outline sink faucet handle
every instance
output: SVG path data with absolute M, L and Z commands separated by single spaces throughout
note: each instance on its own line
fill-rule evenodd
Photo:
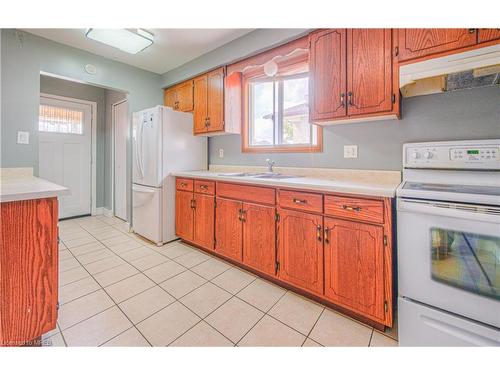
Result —
M 273 167 L 275 164 L 275 162 L 270 159 L 266 159 L 266 162 L 268 165 L 269 172 L 273 172 Z

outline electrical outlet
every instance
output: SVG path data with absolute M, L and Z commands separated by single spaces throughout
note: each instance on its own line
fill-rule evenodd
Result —
M 18 131 L 17 134 L 17 144 L 29 144 L 29 132 L 23 131 Z
M 344 158 L 357 158 L 358 156 L 358 146 L 356 145 L 345 145 L 344 148 Z
M 219 158 L 223 158 L 224 156 L 224 149 L 220 148 L 222 149 L 219 149 Z

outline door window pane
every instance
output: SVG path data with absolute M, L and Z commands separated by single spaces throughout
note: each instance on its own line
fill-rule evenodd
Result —
M 46 132 L 74 134 L 83 135 L 83 125 L 84 115 L 83 111 L 79 110 L 47 105 L 39 105 L 39 131 Z
M 452 285 L 472 292 L 496 299 L 500 299 L 500 237 L 495 237 L 437 228 L 431 228 L 431 254 L 432 260 L 431 273 L 434 280 Z

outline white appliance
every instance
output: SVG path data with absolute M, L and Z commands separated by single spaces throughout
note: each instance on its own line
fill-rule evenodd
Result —
M 403 181 L 397 191 L 398 275 L 399 342 L 401 346 L 500 346 L 500 139 L 492 140 L 440 142 L 405 144 L 403 150 Z
M 195 137 L 192 132 L 193 124 L 193 117 L 191 113 L 180 112 L 164 106 L 157 106 L 133 114 L 133 120 L 132 147 L 133 151 L 132 206 L 132 227 L 134 232 L 160 245 L 175 239 L 175 178 L 169 174 L 175 171 L 190 170 L 207 170 L 207 137 Z

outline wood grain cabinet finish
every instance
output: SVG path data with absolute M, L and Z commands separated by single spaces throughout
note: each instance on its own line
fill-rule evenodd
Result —
M 392 29 L 347 29 L 347 114 L 354 115 L 371 114 L 381 112 L 391 112 L 393 103 L 392 98 L 393 93 L 392 82 Z
M 216 197 L 216 204 L 215 238 L 216 239 L 215 252 L 224 256 L 242 262 L 242 223 L 241 218 L 242 202 L 235 200 Z
M 207 115 L 208 119 L 207 124 L 207 132 L 220 132 L 224 131 L 224 67 L 207 73 L 208 86 L 207 105 Z
M 384 267 L 383 228 L 379 226 L 337 219 L 325 218 L 325 296 L 335 303 L 353 310 L 361 314 L 383 323 L 385 322 L 384 293 Z
M 176 193 L 175 221 L 176 235 L 183 239 L 189 241 L 193 241 L 194 215 L 193 193 L 187 191 L 177 190 Z
M 464 47 L 471 46 L 477 43 L 477 29 L 469 29 L 465 28 L 459 29 L 427 28 L 425 29 L 399 29 L 398 32 L 399 61 L 405 61 L 454 50 Z
M 478 42 L 481 43 L 495 40 L 500 39 L 500 28 L 492 29 L 488 29 L 482 28 L 478 30 Z
M 197 193 L 207 194 L 214 195 L 215 193 L 215 182 L 213 181 L 199 180 L 195 180 L 194 185 L 194 192 Z
M 255 204 L 243 203 L 242 210 L 243 234 L 243 263 L 255 269 L 270 275 L 275 275 L 276 255 L 276 232 L 275 217 L 276 209 L 273 207 L 269 207 Z
M 172 87 L 165 89 L 164 94 L 164 105 L 180 111 L 187 112 L 193 111 L 193 80 L 188 80 Z
M 193 217 L 194 221 L 193 226 L 193 242 L 201 247 L 213 250 L 214 246 L 214 227 L 215 205 L 214 196 L 198 193 L 194 193 L 193 198 L 194 212 Z
M 208 104 L 207 100 L 208 96 L 208 75 L 204 75 L 197 77 L 193 80 L 194 84 L 194 93 L 193 128 L 193 132 L 195 135 L 200 134 L 205 134 L 207 131 Z
M 325 195 L 324 204 L 325 215 L 333 216 L 361 221 L 367 221 L 382 224 L 384 221 L 384 206 L 383 202 L 379 200 L 331 195 Z
M 340 117 L 345 117 L 347 114 L 346 99 L 346 76 L 347 72 L 346 67 L 346 29 L 328 29 L 314 32 L 309 35 L 310 51 L 310 122 L 334 119 Z
M 281 209 L 279 211 L 280 218 L 278 224 L 278 258 L 279 266 L 278 277 L 282 280 L 300 288 L 319 294 L 323 294 L 323 219 L 321 215 L 312 214 L 289 210 Z
M 58 206 L 57 197 L 16 202 L 0 203 L 1 220 L 0 227 L 0 240 L 1 244 L 0 259 L 0 346 L 21 346 L 30 341 L 55 328 L 57 319 L 58 285 Z
M 288 190 L 279 190 L 279 203 L 280 207 L 316 213 L 323 213 L 323 195 L 316 193 L 307 193 L 298 191 Z
M 189 191 L 193 191 L 194 182 L 190 179 L 181 178 L 177 178 L 176 181 L 176 189 L 179 190 Z

